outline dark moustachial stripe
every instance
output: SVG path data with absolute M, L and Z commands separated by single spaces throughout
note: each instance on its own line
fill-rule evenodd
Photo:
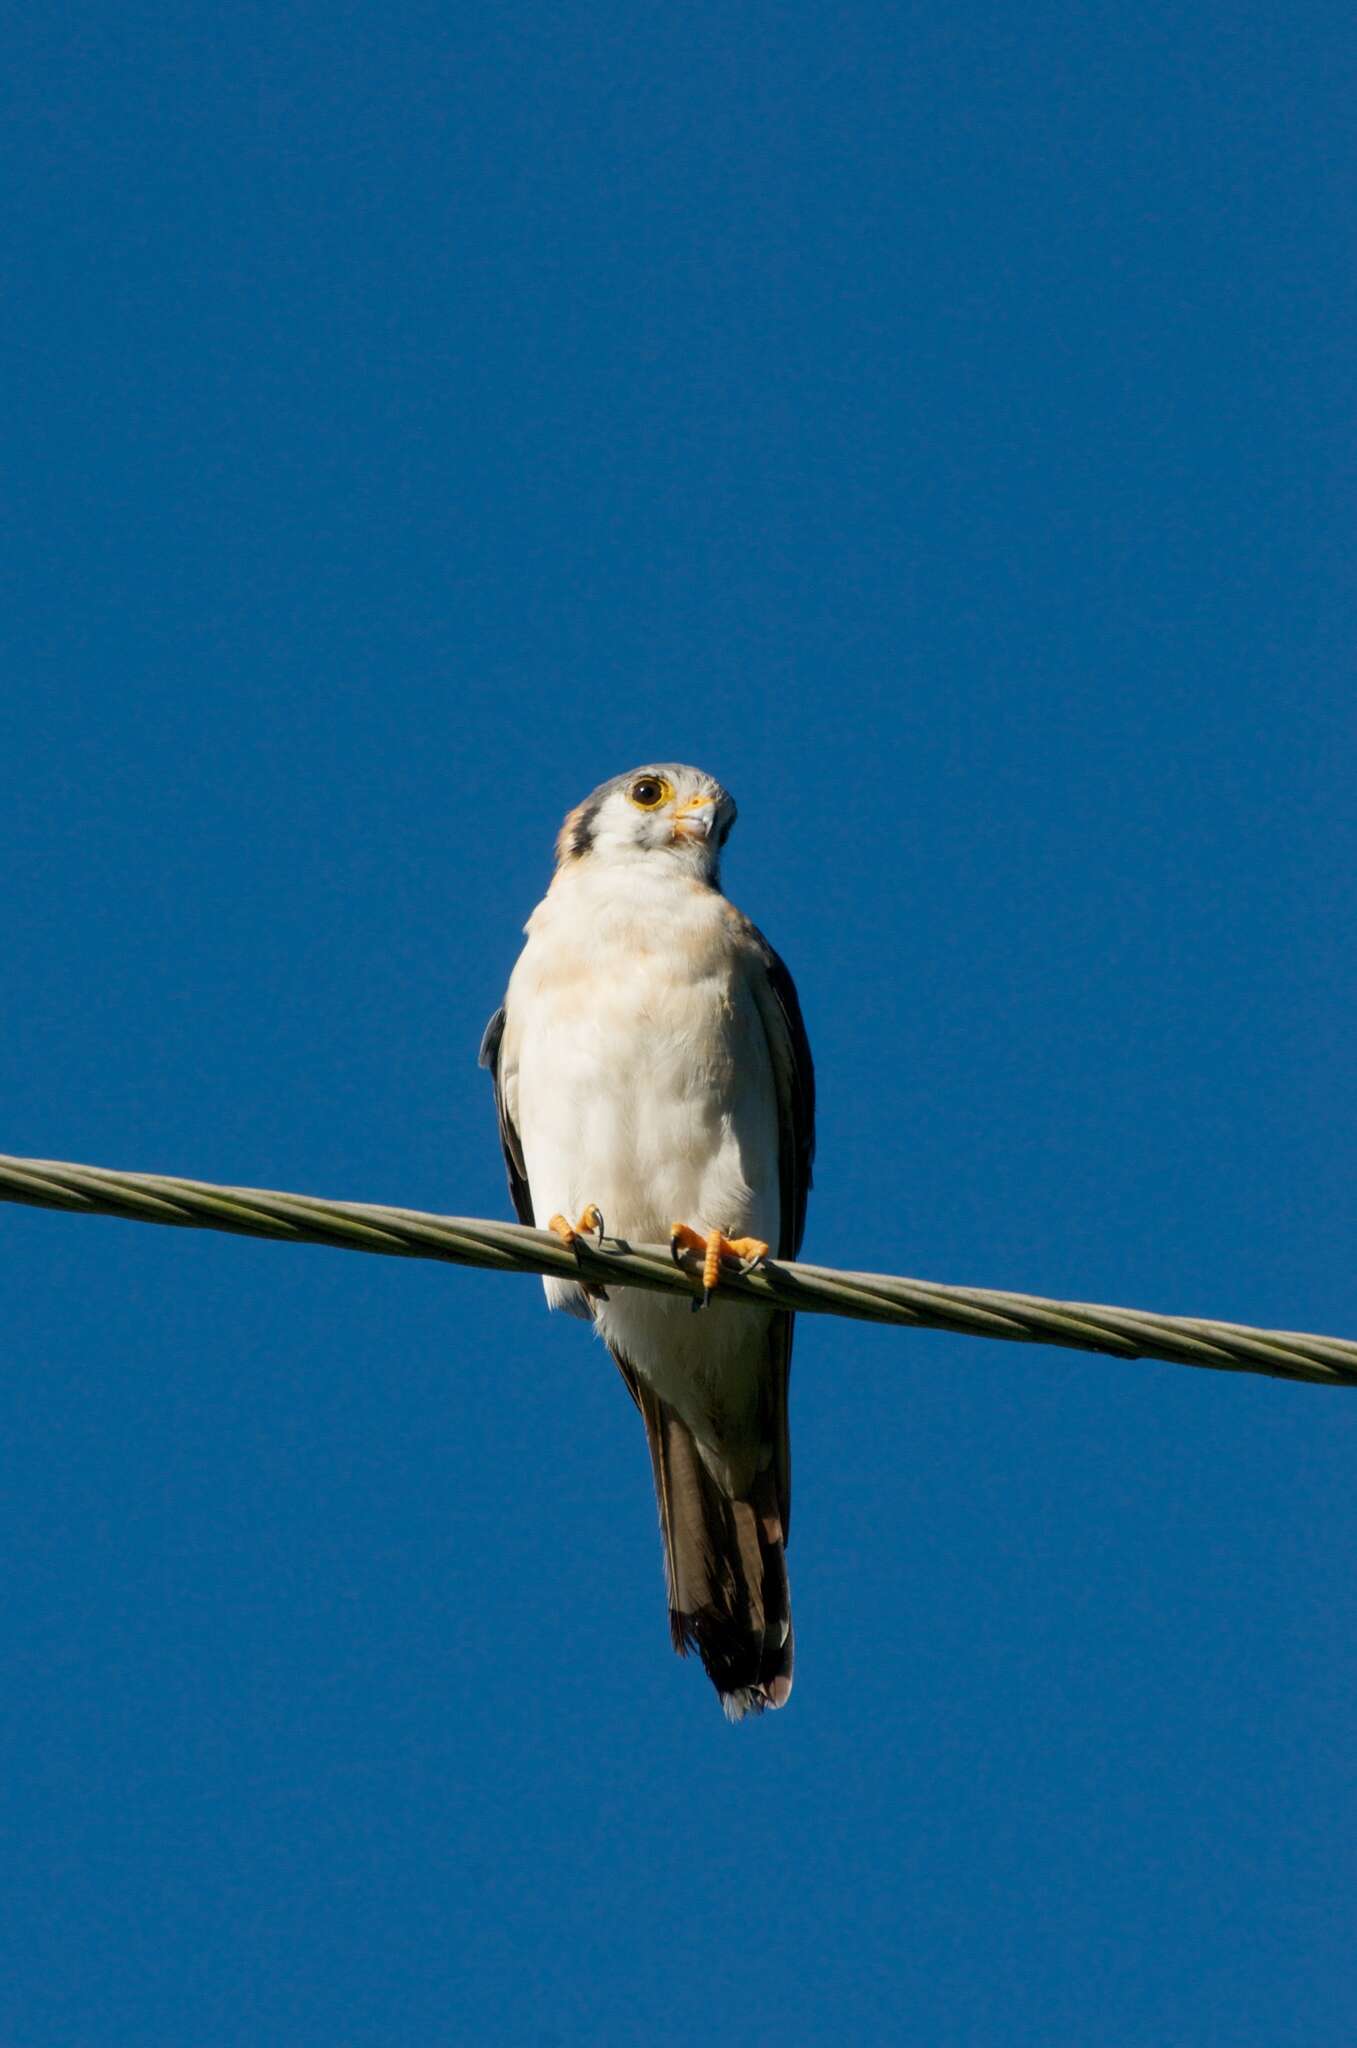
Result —
M 557 841 L 557 854 L 558 864 L 570 859 L 582 857 L 592 847 L 594 823 L 608 787 L 604 785 L 567 815 Z

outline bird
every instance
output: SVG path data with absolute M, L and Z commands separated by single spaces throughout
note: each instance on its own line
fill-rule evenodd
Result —
M 547 1305 L 590 1321 L 612 1356 L 645 1427 L 659 1512 L 672 1646 L 682 1657 L 695 1648 L 730 1721 L 784 1706 L 792 1690 L 794 1642 L 786 1562 L 791 1496 L 788 1394 L 794 1315 L 720 1295 L 722 1271 L 796 1256 L 803 1237 L 815 1144 L 815 1070 L 795 985 L 779 954 L 721 891 L 720 858 L 736 818 L 736 802 L 717 780 L 695 767 L 663 762 L 605 780 L 564 818 L 550 888 L 525 925 L 526 942 L 481 1043 L 480 1064 L 490 1070 L 511 1197 L 520 1222 L 550 1229 L 579 1255 L 582 1242 L 665 1243 L 694 1281 L 693 1297 L 547 1276 Z

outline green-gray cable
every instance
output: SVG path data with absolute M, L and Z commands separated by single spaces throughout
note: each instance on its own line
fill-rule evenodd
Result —
M 505 1271 L 586 1278 L 601 1285 L 630 1285 L 693 1296 L 696 1282 L 676 1266 L 665 1246 L 632 1246 L 608 1239 L 600 1250 L 583 1240 L 575 1253 L 550 1233 L 506 1222 L 459 1218 L 389 1207 L 35 1159 L 0 1156 L 0 1200 L 77 1212 L 432 1260 Z M 1334 1385 L 1357 1386 L 1357 1341 L 874 1274 L 838 1271 L 801 1263 L 776 1263 L 745 1274 L 732 1270 L 721 1281 L 724 1296 L 815 1313 L 1065 1347 L 1131 1358 L 1146 1358 Z

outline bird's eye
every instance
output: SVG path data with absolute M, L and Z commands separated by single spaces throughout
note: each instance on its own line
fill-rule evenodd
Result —
M 672 795 L 672 788 L 663 778 L 648 775 L 637 778 L 630 787 L 628 794 L 631 801 L 642 809 L 655 809 Z

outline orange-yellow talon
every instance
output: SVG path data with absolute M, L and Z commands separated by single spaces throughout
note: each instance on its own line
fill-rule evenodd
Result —
M 738 1259 L 745 1271 L 766 1258 L 769 1248 L 765 1242 L 751 1238 L 731 1239 L 717 1229 L 704 1235 L 681 1222 L 672 1226 L 670 1238 L 671 1252 L 677 1264 L 685 1264 L 685 1256 L 694 1260 L 701 1256 L 702 1301 L 694 1301 L 694 1309 L 705 1304 L 720 1282 L 722 1260 L 729 1258 Z
M 604 1233 L 604 1218 L 597 1204 L 590 1203 L 583 1210 L 576 1224 L 571 1225 L 566 1217 L 558 1211 L 549 1218 L 546 1227 L 560 1238 L 562 1244 L 579 1258 L 579 1240 L 586 1235 L 593 1237 L 596 1246 L 601 1250 Z M 596 1282 L 591 1284 L 581 1280 L 580 1284 L 586 1300 L 591 1306 L 609 1299 L 606 1289 Z
M 705 1249 L 702 1275 L 704 1298 L 709 1298 L 719 1282 L 723 1243 L 722 1233 L 715 1231 L 709 1235 Z
M 604 1232 L 604 1220 L 600 1210 L 596 1204 L 590 1203 L 583 1210 L 576 1224 L 571 1225 L 565 1216 L 558 1212 L 549 1217 L 546 1227 L 560 1238 L 567 1249 L 574 1250 L 578 1238 L 583 1235 L 591 1235 L 600 1245 Z

